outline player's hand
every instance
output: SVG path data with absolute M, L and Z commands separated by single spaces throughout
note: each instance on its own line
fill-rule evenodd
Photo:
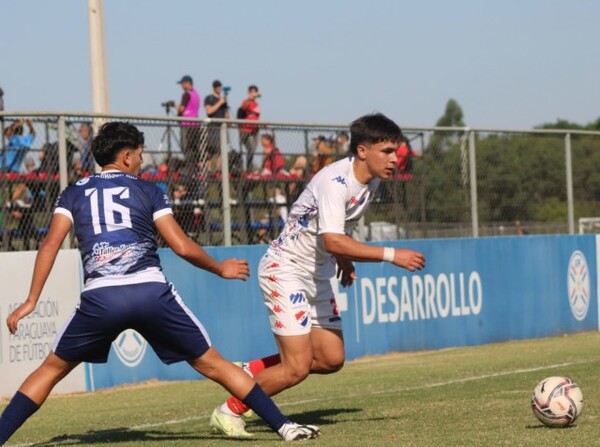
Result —
M 404 268 L 410 271 L 420 270 L 426 266 L 425 256 L 421 253 L 413 250 L 407 249 L 395 249 L 395 253 L 394 260 L 393 264 Z
M 220 263 L 221 270 L 219 276 L 226 279 L 239 279 L 245 281 L 249 277 L 250 273 L 249 266 L 247 260 L 241 259 L 232 258 L 224 261 Z
M 7 318 L 7 325 L 9 330 L 11 334 L 15 334 L 17 330 L 19 321 L 35 310 L 36 304 L 29 301 L 25 301 L 25 302 L 15 309 Z
M 340 280 L 343 287 L 347 287 L 352 285 L 354 281 L 357 277 L 355 273 L 355 269 L 354 264 L 350 261 L 346 259 L 342 258 L 336 258 L 338 270 L 337 271 L 337 278 Z

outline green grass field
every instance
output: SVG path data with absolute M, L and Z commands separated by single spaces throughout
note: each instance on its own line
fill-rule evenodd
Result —
M 299 386 L 276 397 L 276 401 L 293 420 L 320 425 L 323 434 L 318 440 L 306 442 L 316 446 L 585 446 L 600 445 L 600 333 L 594 332 L 561 337 L 419 353 L 395 354 L 349 362 L 340 373 L 329 376 L 313 376 Z M 63 446 L 117 445 L 122 447 L 145 446 L 251 446 L 282 442 L 259 419 L 250 420 L 247 427 L 257 438 L 249 441 L 228 440 L 212 433 L 208 427 L 209 412 L 227 396 L 220 387 L 206 380 L 189 382 L 153 383 L 86 394 L 51 397 L 40 411 L 17 432 L 8 445 Z M 573 378 L 583 390 L 585 406 L 583 413 L 574 426 L 566 429 L 550 429 L 541 425 L 534 417 L 529 406 L 530 392 L 539 380 L 551 375 L 564 375 Z

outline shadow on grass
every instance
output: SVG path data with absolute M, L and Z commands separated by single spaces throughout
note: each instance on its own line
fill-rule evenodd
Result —
M 94 430 L 83 433 L 57 436 L 48 441 L 31 444 L 30 447 L 47 447 L 59 445 L 92 445 L 115 444 L 127 442 L 145 441 L 168 442 L 185 441 L 186 444 L 194 441 L 219 439 L 219 435 L 206 435 L 182 432 L 176 433 L 166 431 L 154 430 L 131 430 L 124 427 L 104 430 Z M 237 442 L 245 440 L 236 439 Z
M 294 422 L 301 424 L 307 424 L 320 426 L 318 427 L 344 422 L 344 419 L 334 418 L 336 416 L 344 414 L 353 414 L 362 412 L 362 408 L 329 408 L 327 409 L 322 409 L 309 411 L 298 413 L 286 414 L 287 417 Z M 255 418 L 247 423 L 248 427 L 255 427 L 258 429 L 262 426 L 267 429 L 263 421 L 258 418 Z M 371 418 L 365 420 L 376 420 L 383 419 L 385 418 Z M 359 420 L 352 418 L 351 421 L 355 422 Z
M 577 424 L 573 424 L 568 426 L 562 427 L 553 427 L 547 426 L 541 423 L 533 425 L 531 424 L 524 427 L 527 429 L 541 429 L 556 430 L 556 429 L 560 430 L 569 429 L 577 427 Z

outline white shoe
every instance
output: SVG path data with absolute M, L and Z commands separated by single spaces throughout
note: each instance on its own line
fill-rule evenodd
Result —
M 277 432 L 284 441 L 297 441 L 309 439 L 313 439 L 317 438 L 320 434 L 320 430 L 318 427 L 311 425 L 303 425 L 291 422 L 283 425 Z
M 245 429 L 245 423 L 241 417 L 228 414 L 221 411 L 218 406 L 212 413 L 209 424 L 213 431 L 219 432 L 230 438 L 252 438 L 254 434 L 248 433 Z
M 254 377 L 247 362 L 233 362 L 234 364 L 243 370 L 247 374 L 251 377 L 253 378 Z M 251 409 L 249 409 L 241 415 L 243 418 L 248 419 L 252 418 L 254 415 L 254 411 Z

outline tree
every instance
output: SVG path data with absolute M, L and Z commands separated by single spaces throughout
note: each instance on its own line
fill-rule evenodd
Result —
M 465 125 L 463 121 L 463 113 L 462 109 L 456 100 L 450 98 L 446 104 L 444 114 L 440 117 L 436 123 L 436 127 L 464 127 Z

